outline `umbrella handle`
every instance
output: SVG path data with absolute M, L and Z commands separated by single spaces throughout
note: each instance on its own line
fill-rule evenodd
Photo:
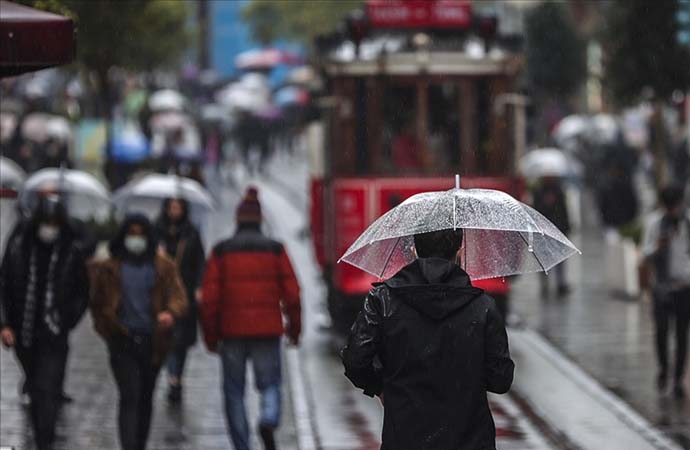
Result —
M 455 176 L 455 187 L 456 189 L 460 189 L 460 176 L 461 175 L 457 174 Z

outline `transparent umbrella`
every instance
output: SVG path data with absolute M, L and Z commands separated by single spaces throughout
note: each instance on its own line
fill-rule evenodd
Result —
M 10 159 L 2 156 L 0 156 L 0 188 L 7 188 L 17 191 L 26 179 L 26 173 L 20 166 Z
M 456 188 L 448 191 L 422 193 L 411 197 L 375 221 L 342 256 L 341 260 L 383 279 L 388 278 L 415 259 L 413 235 L 447 229 L 464 229 L 464 242 L 461 251 L 461 265 L 473 280 L 542 271 L 547 272 L 559 263 L 579 252 L 577 248 L 547 219 L 537 211 L 501 191 L 482 189 L 459 189 L 459 178 L 456 182 Z
M 197 205 L 210 210 L 214 209 L 214 201 L 210 194 L 201 184 L 194 180 L 188 178 L 175 175 L 151 174 L 130 182 L 115 192 L 113 196 L 113 201 L 117 207 L 121 209 L 133 200 L 140 199 L 149 199 L 182 198 L 186 200 L 193 205 Z
M 110 193 L 103 183 L 93 176 L 85 172 L 60 168 L 47 168 L 39 171 L 30 176 L 24 183 L 19 197 L 20 205 L 24 208 L 32 209 L 40 196 L 46 193 L 56 193 L 63 197 L 71 216 L 85 219 L 101 215 L 110 208 Z
M 528 178 L 535 178 L 548 176 L 563 177 L 574 177 L 581 176 L 583 171 L 582 164 L 571 158 L 565 153 L 557 148 L 542 148 L 533 150 L 520 159 L 519 165 L 521 174 Z

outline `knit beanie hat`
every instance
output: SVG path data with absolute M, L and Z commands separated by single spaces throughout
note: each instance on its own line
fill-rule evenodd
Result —
M 253 224 L 257 225 L 261 224 L 262 219 L 261 208 L 258 198 L 258 191 L 256 187 L 251 186 L 247 190 L 242 201 L 239 205 L 236 212 L 237 225 L 248 224 Z

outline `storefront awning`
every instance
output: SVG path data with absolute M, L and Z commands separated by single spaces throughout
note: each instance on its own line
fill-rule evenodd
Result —
M 0 0 L 0 77 L 6 77 L 68 63 L 73 60 L 76 47 L 74 22 L 69 18 L 20 5 L 4 0 Z

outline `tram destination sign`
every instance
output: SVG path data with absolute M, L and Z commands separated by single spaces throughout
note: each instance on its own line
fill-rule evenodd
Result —
M 471 27 L 471 4 L 469 0 L 368 0 L 366 4 L 367 15 L 371 28 L 396 28 L 400 29 L 415 28 L 425 28 L 462 29 Z

